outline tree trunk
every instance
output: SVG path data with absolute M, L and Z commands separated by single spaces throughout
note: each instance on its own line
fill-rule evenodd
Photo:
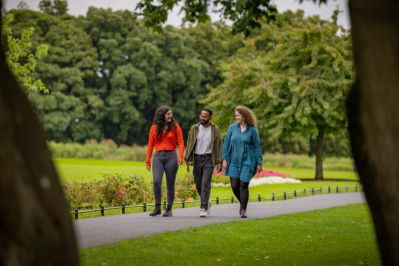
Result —
M 79 265 L 79 260 L 72 223 L 62 189 L 53 164 L 46 142 L 43 130 L 33 109 L 6 65 L 3 48 L 0 50 L 0 129 L 1 135 L 0 144 L 0 265 Z
M 350 138 L 355 162 L 373 218 L 382 261 L 384 265 L 399 265 L 399 158 L 398 154 L 399 148 L 399 2 L 384 0 L 349 0 L 353 39 L 353 44 L 356 74 L 357 79 L 347 101 Z
M 319 125 L 317 126 L 318 130 L 318 133 L 316 141 L 316 160 L 315 179 L 318 180 L 323 180 L 323 167 L 324 147 L 324 140 L 325 130 L 325 126 Z

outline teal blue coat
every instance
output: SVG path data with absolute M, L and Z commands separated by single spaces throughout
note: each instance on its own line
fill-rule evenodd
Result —
M 227 176 L 239 178 L 242 181 L 249 182 L 256 173 L 257 165 L 262 165 L 263 160 L 262 155 L 262 151 L 260 145 L 258 132 L 255 127 L 247 125 L 247 129 L 242 133 L 240 127 L 239 123 L 235 123 L 230 125 L 226 136 L 224 142 L 222 154 L 223 159 L 227 161 L 228 165 L 225 174 Z

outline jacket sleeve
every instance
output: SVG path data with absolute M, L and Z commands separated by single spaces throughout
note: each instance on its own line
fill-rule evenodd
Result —
M 233 125 L 230 125 L 228 130 L 227 133 L 226 138 L 225 136 L 222 152 L 222 156 L 223 160 L 228 160 L 229 158 L 228 159 L 229 154 L 228 154 L 230 147 L 231 142 L 232 130 Z
M 259 135 L 257 129 L 255 128 L 253 128 L 252 139 L 253 146 L 256 160 L 257 164 L 258 165 L 262 165 L 263 161 L 263 157 L 261 148 L 259 139 Z
M 221 163 L 223 159 L 222 158 L 222 139 L 221 135 L 220 130 L 217 126 L 216 129 L 217 138 L 215 138 L 216 142 L 216 143 L 213 144 L 216 145 L 217 149 L 216 159 L 216 163 Z
M 190 159 L 190 155 L 192 154 L 188 154 L 189 150 L 189 148 L 190 150 L 193 144 L 192 141 L 193 143 L 193 136 L 194 132 L 193 134 L 194 127 L 191 127 L 191 128 L 188 135 L 186 145 L 186 149 L 184 151 L 184 157 L 183 157 L 186 162 Z
M 178 154 L 178 160 L 180 163 L 183 159 L 184 147 L 184 141 L 181 127 L 177 124 L 176 125 L 176 133 L 178 148 L 179 153 Z
M 148 140 L 148 144 L 146 158 L 146 164 L 147 166 L 151 166 L 151 159 L 153 150 L 155 145 L 156 133 L 156 125 L 152 125 L 150 129 Z

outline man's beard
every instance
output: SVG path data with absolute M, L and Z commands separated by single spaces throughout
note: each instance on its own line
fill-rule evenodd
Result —
M 200 120 L 200 124 L 203 125 L 207 125 L 209 122 L 209 120 Z

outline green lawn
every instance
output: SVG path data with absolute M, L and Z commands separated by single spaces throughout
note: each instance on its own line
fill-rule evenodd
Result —
M 381 265 L 369 211 L 365 204 L 357 204 L 349 206 L 298 214 L 279 216 L 273 218 L 248 221 L 241 221 L 189 229 L 133 239 L 102 247 L 85 249 L 81 251 L 82 264 L 87 266 L 92 265 L 192 265 L 317 265 Z
M 83 159 L 72 159 L 58 158 L 54 160 L 59 174 L 62 180 L 67 180 L 84 181 L 97 180 L 102 178 L 102 174 L 120 174 L 124 176 L 133 175 L 142 176 L 148 180 L 152 180 L 151 172 L 146 170 L 144 162 L 120 161 Z M 296 178 L 314 178 L 314 169 L 308 168 L 284 168 L 265 165 L 264 168 L 275 170 L 289 174 Z M 343 171 L 325 170 L 324 173 L 325 178 L 349 179 L 354 180 L 358 180 L 358 177 L 356 173 L 352 171 Z M 183 176 L 186 172 L 186 166 L 182 165 L 179 169 L 178 176 Z

